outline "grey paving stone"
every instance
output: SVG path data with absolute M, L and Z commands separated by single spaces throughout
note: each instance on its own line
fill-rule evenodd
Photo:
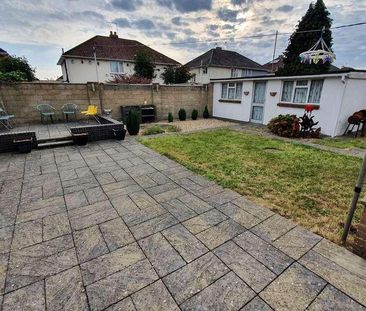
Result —
M 189 208 L 193 210 L 198 214 L 200 214 L 208 211 L 212 209 L 213 207 L 206 202 L 200 199 L 194 195 L 189 193 L 185 194 L 185 195 L 178 197 L 179 200 L 188 206 L 189 206 Z
M 137 192 L 131 193 L 129 196 L 140 209 L 144 209 L 148 207 L 151 207 L 157 204 L 157 202 L 149 195 L 144 191 L 139 191 Z
M 12 246 L 13 249 L 17 249 L 21 248 L 38 243 L 42 242 L 42 219 L 38 219 L 40 220 L 31 221 L 23 223 L 18 224 L 15 226 L 14 235 L 13 239 Z
M 99 186 L 98 182 L 97 181 L 94 176 L 86 176 L 84 177 L 78 178 L 65 181 L 62 182 L 63 189 L 65 194 L 67 194 L 84 190 L 92 188 Z
M 365 273 L 361 276 L 338 265 L 334 262 L 312 250 L 311 250 L 298 261 L 302 264 L 307 268 L 315 273 L 337 288 L 342 291 L 361 304 L 366 305 L 366 280 Z
M 228 217 L 222 213 L 215 209 L 212 209 L 208 211 L 186 221 L 182 223 L 188 230 L 194 234 L 196 234 L 205 230 L 227 219 Z
M 179 305 L 186 300 L 202 290 L 225 274 L 229 272 L 229 269 L 215 256 L 211 253 L 208 253 L 169 275 L 164 278 L 163 280 L 166 285 Z
M 242 209 L 236 205 L 229 202 L 229 203 L 219 206 L 218 209 L 219 210 L 223 213 L 228 216 L 236 222 L 247 229 L 249 229 L 253 227 L 262 221 L 262 220 L 251 214 Z
M 156 172 L 156 169 L 150 165 L 146 163 L 144 164 L 136 163 L 136 165 L 132 167 L 125 168 L 125 171 L 130 175 L 133 177 L 144 175 L 148 173 L 151 173 Z
M 173 216 L 169 213 L 166 213 L 161 215 L 134 226 L 130 227 L 130 229 L 135 237 L 136 239 L 140 239 L 155 233 L 163 230 L 178 223 L 178 220 Z
M 275 214 L 272 211 L 267 208 L 258 205 L 253 202 L 252 202 L 243 196 L 240 197 L 232 201 L 232 203 L 238 206 L 247 212 L 253 215 L 262 220 L 264 220 L 270 217 Z
M 199 239 L 211 250 L 231 239 L 245 231 L 245 228 L 241 226 L 232 220 L 229 219 L 222 222 L 217 225 L 206 230 L 196 235 L 197 238 Z
M 85 262 L 102 255 L 108 252 L 108 248 L 98 227 L 99 226 L 95 226 L 74 232 L 74 239 L 77 252 L 80 263 Z
M 255 298 L 243 307 L 240 311 L 259 311 L 257 310 L 266 311 L 272 311 L 273 309 L 258 296 L 255 297 Z
M 47 301 L 47 310 L 51 311 L 54 310 L 88 310 L 87 299 L 83 286 L 80 271 L 78 266 L 73 268 L 57 274 L 53 276 L 48 277 L 45 284 Z
M 71 230 L 67 213 L 60 213 L 43 218 L 43 240 L 47 240 L 51 239 L 67 234 L 71 233 Z
M 301 227 L 297 226 L 281 237 L 272 244 L 288 255 L 296 260 L 298 259 L 311 249 L 311 248 L 323 238 Z
M 197 191 L 203 188 L 202 187 L 202 186 L 196 183 L 190 179 L 188 178 L 181 178 L 176 181 L 176 183 L 187 190 L 193 191 Z
M 269 269 L 275 273 L 278 274 L 282 273 L 293 261 L 292 259 L 265 241 L 261 239 L 249 231 L 247 231 L 234 238 L 234 242 L 255 258 Z
M 98 202 L 94 204 L 82 207 L 69 211 L 69 217 L 71 225 L 74 230 L 79 230 L 101 223 L 114 219 L 118 217 L 117 213 L 109 201 L 104 201 L 102 202 Z
M 134 178 L 134 179 L 141 187 L 145 189 L 148 188 L 153 187 L 158 185 L 150 176 L 146 175 L 143 175 L 139 176 Z
M 100 229 L 110 251 L 112 251 L 116 249 L 126 245 L 134 241 L 134 239 L 127 226 L 123 222 L 120 218 L 116 218 L 116 219 L 100 224 Z
M 165 237 L 170 243 L 180 254 L 188 263 L 199 257 L 208 251 L 208 249 L 193 235 L 181 224 L 178 224 L 165 230 L 162 233 Z
M 121 301 L 120 301 L 104 310 L 107 311 L 136 311 L 136 310 L 133 303 L 131 298 L 129 296 Z
M 276 275 L 255 259 L 243 250 L 232 241 L 229 241 L 217 248 L 214 252 L 219 258 L 247 284 L 256 292 L 258 293 L 274 279 Z
M 132 178 L 131 179 L 120 181 L 118 182 L 105 185 L 102 186 L 107 196 L 111 199 L 115 198 L 119 196 L 126 195 L 130 194 L 134 192 L 141 191 L 141 187 L 134 182 Z
M 160 280 L 148 286 L 136 293 L 131 296 L 133 300 L 137 310 L 162 311 L 178 311 L 180 310 L 161 280 Z
M 156 205 L 151 207 L 143 209 L 130 210 L 128 213 L 122 216 L 123 219 L 129 227 L 134 226 L 149 220 L 157 217 L 161 215 L 166 214 L 167 211 L 159 205 Z
M 343 293 L 332 286 L 328 284 L 326 287 L 311 304 L 307 309 L 311 311 L 323 311 L 346 310 L 350 310 L 365 311 L 366 308 L 356 302 L 347 296 Z
M 214 311 L 219 311 L 224 310 L 231 311 L 237 310 L 256 295 L 238 276 L 237 276 L 232 272 L 230 272 L 203 290 L 195 296 L 184 302 L 181 306 L 181 310 Z
M 185 265 L 185 262 L 179 254 L 168 242 L 161 233 L 157 233 L 139 241 L 139 244 L 155 269 L 161 278 L 162 277 L 172 272 Z
M 208 197 L 207 200 L 208 203 L 213 206 L 216 207 L 220 206 L 229 202 L 241 196 L 240 195 L 240 194 L 229 189 L 225 189 L 225 190 L 221 192 Z
M 73 245 L 72 239 L 70 235 L 67 235 L 34 245 L 12 252 L 10 257 L 6 287 L 6 292 L 35 282 L 48 276 L 70 268 L 78 264 L 75 251 Z
M 279 215 L 275 214 L 275 215 L 267 219 L 261 223 L 251 229 L 251 231 L 263 239 L 269 242 L 273 242 L 280 237 L 296 226 L 296 224 L 289 220 Z
M 179 221 L 183 221 L 193 217 L 197 215 L 195 212 L 186 205 L 180 201 L 176 199 L 174 199 L 169 201 L 162 203 L 162 206 L 168 211 L 176 217 Z
M 84 191 L 79 191 L 71 193 L 65 195 L 65 200 L 68 211 L 69 210 L 80 207 L 84 206 L 89 205 L 88 201 L 85 195 Z
M 12 236 L 14 227 L 13 226 L 9 226 L 0 229 L 0 254 L 4 254 L 10 251 Z
M 96 179 L 98 180 L 99 184 L 103 185 L 116 182 L 116 181 L 112 175 L 110 174 L 112 173 L 106 172 L 108 173 L 104 173 L 95 175 Z
M 110 172 L 113 177 L 114 177 L 117 182 L 120 181 L 125 180 L 129 180 L 130 178 L 130 176 L 122 169 L 118 169 L 120 170 L 114 170 Z
M 195 195 L 204 200 L 206 200 L 210 197 L 223 192 L 225 189 L 222 187 L 216 184 L 214 184 L 209 186 L 208 186 L 201 189 L 197 191 L 192 191 Z
M 96 188 L 92 188 L 84 190 L 84 192 L 89 203 L 89 204 L 93 204 L 97 202 L 104 201 L 108 199 L 101 187 L 94 187 Z
M 156 281 L 158 278 L 152 267 L 148 262 L 148 260 L 142 260 L 131 266 L 130 266 L 123 270 L 113 274 L 101 280 L 86 287 L 90 305 L 92 311 L 97 310 L 101 310 L 121 300 L 127 296 Z
M 81 270 L 85 284 L 88 285 L 97 281 L 125 268 L 134 264 L 139 261 L 143 260 L 145 257 L 143 253 L 136 243 L 134 243 L 118 249 L 110 253 L 101 256 L 85 263 L 81 264 Z
M 156 201 L 160 203 L 169 201 L 177 198 L 186 194 L 187 192 L 185 189 L 181 188 L 177 188 L 172 190 L 171 190 L 154 195 L 153 196 L 153 197 Z
M 151 187 L 145 190 L 150 196 L 157 195 L 171 190 L 179 188 L 180 187 L 176 184 L 170 181 L 168 182 L 163 184 L 159 184 L 158 186 Z
M 39 281 L 39 282 L 32 284 L 12 292 L 4 296 L 3 307 L 3 311 L 21 311 L 25 310 L 34 311 L 46 310 L 45 304 L 44 285 L 44 281 Z
M 1 296 L 4 292 L 6 276 L 8 266 L 8 262 L 9 254 L 3 253 L 5 254 L 0 254 L 0 294 Z
M 304 310 L 315 298 L 325 286 L 326 282 L 309 270 L 297 263 L 295 263 L 290 267 L 260 293 L 260 297 L 266 301 L 270 306 L 276 310 Z

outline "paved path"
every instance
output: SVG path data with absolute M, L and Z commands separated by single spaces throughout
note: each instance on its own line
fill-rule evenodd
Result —
M 235 192 L 225 189 L 195 174 L 174 162 L 131 140 L 120 142 L 113 141 L 89 144 L 85 147 L 72 147 L 35 151 L 27 155 L 0 154 L 0 304 L 3 310 L 138 310 L 272 310 L 366 310 L 366 261 L 304 229 L 267 209 L 257 206 Z

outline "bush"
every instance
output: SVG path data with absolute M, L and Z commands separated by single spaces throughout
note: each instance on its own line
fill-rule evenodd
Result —
M 198 114 L 198 112 L 195 108 L 192 112 L 191 117 L 192 120 L 197 120 Z
M 183 108 L 181 108 L 178 113 L 179 119 L 181 121 L 187 120 L 186 119 L 186 110 Z
M 1 72 L 0 70 L 0 82 L 16 82 L 28 80 L 26 74 L 20 71 L 5 72 Z
M 173 114 L 170 112 L 169 111 L 168 118 L 168 122 L 173 122 Z
M 144 130 L 143 135 L 151 135 L 160 134 L 165 132 L 159 125 L 156 125 L 152 126 Z
M 203 114 L 203 118 L 206 119 L 210 118 L 209 117 L 209 112 L 206 104 Z
M 284 137 L 299 137 L 300 133 L 300 128 L 299 119 L 295 116 L 297 115 L 291 115 L 288 114 L 284 115 L 280 115 L 274 118 L 269 122 L 268 127 L 272 133 Z
M 111 79 L 107 81 L 108 83 L 125 84 L 151 84 L 152 80 L 153 79 L 142 77 L 141 77 L 135 74 L 130 76 L 119 74 L 114 74 L 112 79 Z
M 131 135 L 136 135 L 139 133 L 140 127 L 140 115 L 139 111 L 135 109 L 130 109 L 128 115 L 126 122 L 126 125 L 128 133 Z

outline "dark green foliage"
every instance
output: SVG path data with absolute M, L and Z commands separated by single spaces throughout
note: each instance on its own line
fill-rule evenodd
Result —
M 169 111 L 168 118 L 168 122 L 173 122 L 173 114 L 170 112 Z
M 184 83 L 188 82 L 191 77 L 191 75 L 189 71 L 186 67 L 182 66 L 175 68 L 171 67 L 167 68 L 162 75 L 161 75 L 164 80 L 165 85 L 166 84 L 175 84 Z
M 272 133 L 284 137 L 299 137 L 300 133 L 300 129 L 299 120 L 296 116 L 297 115 L 291 115 L 288 114 L 284 115 L 280 115 L 274 118 L 268 123 L 268 127 Z
M 195 108 L 192 112 L 191 117 L 192 120 L 197 120 L 198 114 L 198 112 Z
M 317 64 L 302 64 L 299 58 L 299 54 L 308 50 L 320 39 L 321 32 L 316 32 L 296 33 L 302 31 L 322 29 L 324 27 L 327 29 L 331 27 L 332 23 L 332 19 L 330 18 L 330 14 L 322 0 L 317 0 L 315 4 L 310 4 L 309 9 L 298 24 L 295 32 L 291 36 L 289 40 L 289 44 L 284 54 L 284 68 L 280 69 L 277 73 L 279 75 L 315 74 L 328 72 L 331 64 L 328 62 L 324 64 L 321 61 Z M 330 30 L 326 30 L 323 35 L 324 40 L 331 50 L 332 45 L 332 34 Z
M 155 126 L 152 126 L 146 129 L 143 133 L 143 135 L 151 135 L 160 134 L 165 132 L 164 129 L 160 128 L 162 127 L 158 125 L 153 125 Z
M 186 119 L 186 110 L 183 108 L 181 108 L 178 113 L 179 119 L 181 121 L 187 120 Z
M 11 56 L 0 59 L 0 81 L 12 82 L 21 81 L 31 81 L 35 80 L 35 69 L 30 66 L 26 58 L 22 57 L 15 57 L 17 56 L 9 57 Z
M 141 119 L 139 111 L 135 109 L 131 109 L 130 111 L 129 109 L 128 118 L 127 116 L 126 124 L 127 130 L 130 135 L 136 135 L 139 133 L 140 127 L 140 119 Z
M 209 117 L 209 112 L 206 104 L 203 114 L 203 118 L 206 119 L 210 118 Z
M 151 79 L 155 77 L 154 72 L 154 65 L 150 55 L 148 51 L 144 49 L 141 49 L 137 51 L 137 52 L 134 59 L 135 61 L 135 65 L 134 69 L 137 76 L 149 79 Z

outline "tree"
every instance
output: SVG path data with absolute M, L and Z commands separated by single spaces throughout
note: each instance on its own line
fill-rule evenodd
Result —
M 182 66 L 175 68 L 171 67 L 167 68 L 161 76 L 163 77 L 165 85 L 166 84 L 174 84 L 185 83 L 189 81 L 189 80 L 192 76 L 187 68 L 183 66 Z
M 332 19 L 330 18 L 330 14 L 322 0 L 317 0 L 315 4 L 311 3 L 308 10 L 299 22 L 295 31 L 291 36 L 289 40 L 289 44 L 284 54 L 284 67 L 277 72 L 278 75 L 316 74 L 328 72 L 331 64 L 328 62 L 324 64 L 321 61 L 317 64 L 304 64 L 300 62 L 299 55 L 303 52 L 308 50 L 319 40 L 321 33 L 319 32 L 304 32 L 302 31 L 316 30 L 324 28 L 326 29 L 323 34 L 323 39 L 331 50 L 332 44 L 332 34 L 329 29 L 332 24 Z
M 155 77 L 154 72 L 154 65 L 150 55 L 146 49 L 139 49 L 136 54 L 134 59 L 135 61 L 135 68 L 134 66 L 135 74 L 138 76 L 149 79 L 153 79 Z
M 14 82 L 15 81 L 31 81 L 35 80 L 35 69 L 30 66 L 27 59 L 24 57 L 8 56 L 0 59 L 0 81 Z

